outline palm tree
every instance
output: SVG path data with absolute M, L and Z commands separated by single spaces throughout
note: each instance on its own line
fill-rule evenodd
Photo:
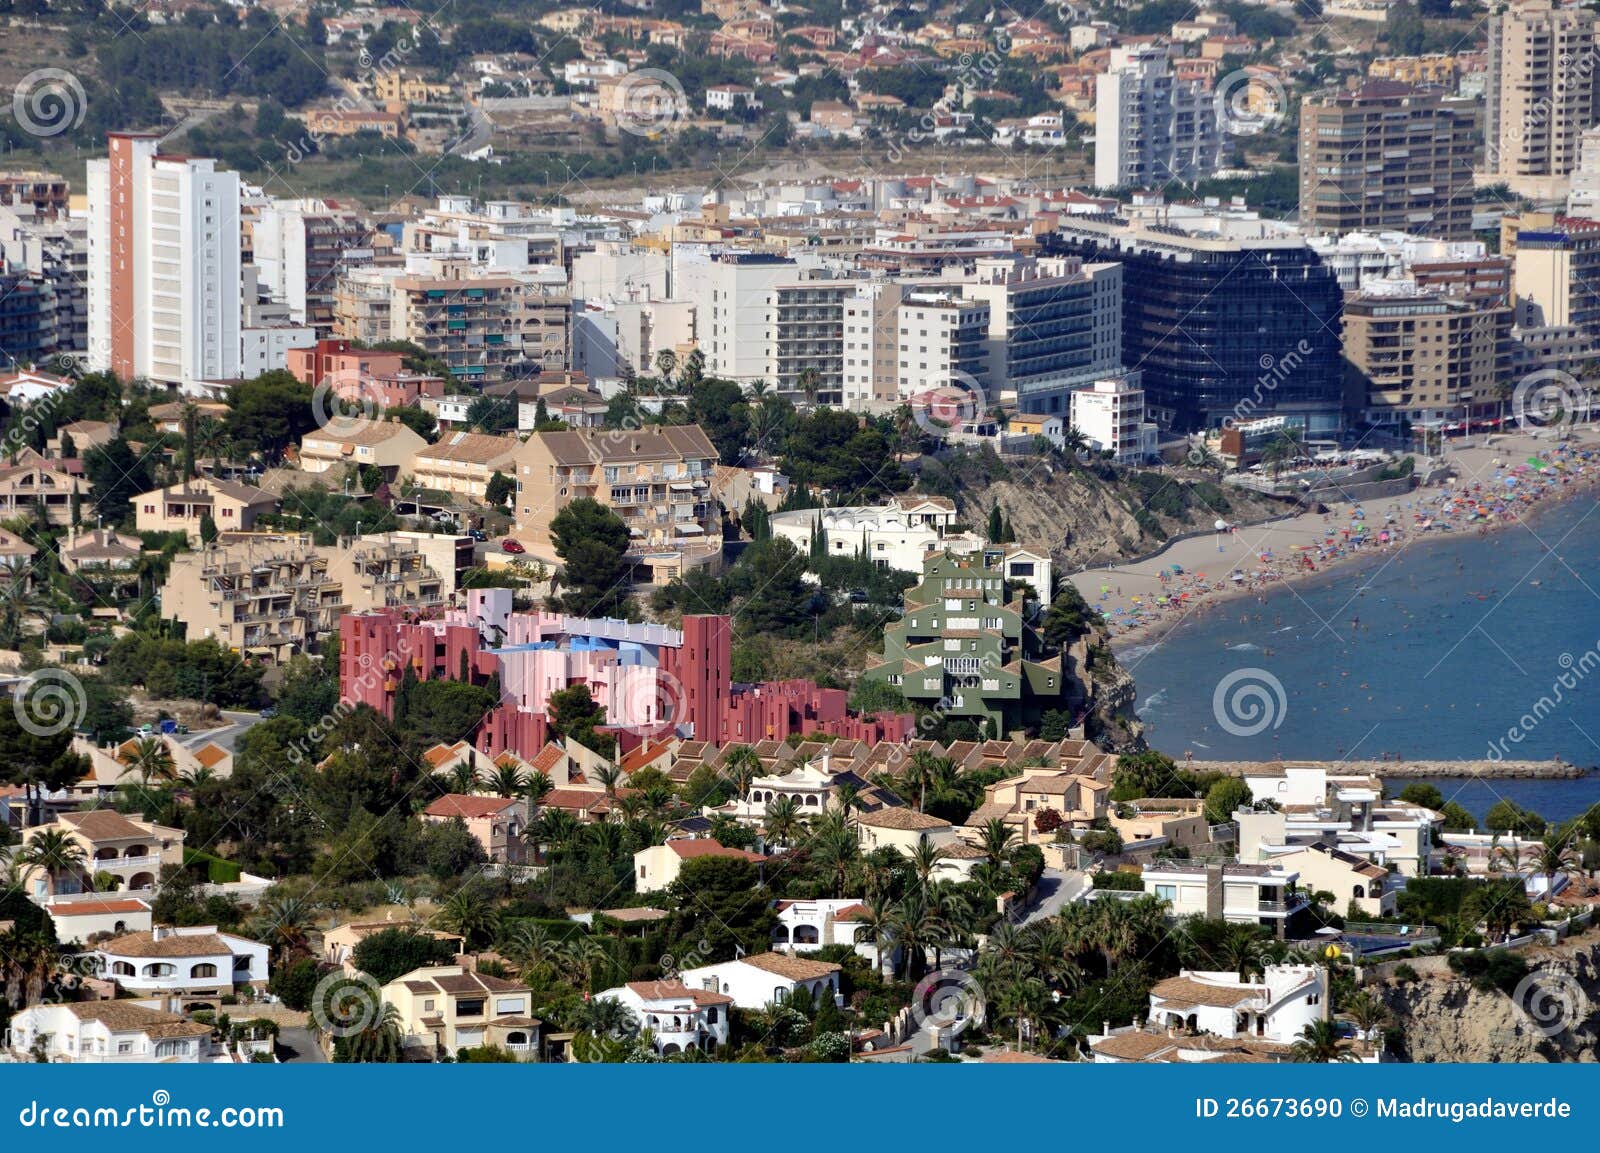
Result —
M 856 917 L 855 943 L 871 943 L 874 947 L 874 973 L 882 975 L 883 943 L 888 938 L 893 918 L 893 909 L 879 902 L 863 904 L 862 910 Z
M 349 1061 L 367 1063 L 398 1063 L 402 1061 L 404 1044 L 401 1030 L 402 1018 L 396 1007 L 388 1002 L 381 1002 L 381 1007 L 372 1023 L 362 1030 L 346 1039 L 345 1052 Z
M 1325 1063 L 1349 1060 L 1350 1056 L 1344 1048 L 1336 1025 L 1332 1020 L 1320 1019 L 1307 1024 L 1291 1047 L 1291 1059 L 1300 1063 Z
M 891 914 L 888 927 L 905 958 L 907 980 L 918 981 L 926 970 L 926 951 L 944 938 L 944 927 L 937 919 L 926 900 L 919 894 L 912 894 L 897 904 Z
M 1262 972 L 1263 960 L 1261 949 L 1262 941 L 1256 927 L 1248 925 L 1233 925 L 1220 943 L 1217 950 L 1217 959 L 1238 973 L 1240 981 L 1249 981 L 1251 974 Z
M 1016 835 L 1001 818 L 990 818 L 982 828 L 981 845 L 987 861 L 994 866 L 1003 866 L 1009 861 Z
M 595 971 L 602 965 L 610 966 L 611 954 L 598 938 L 591 936 L 582 936 L 566 941 L 561 948 L 561 961 L 564 969 L 574 981 L 580 991 L 587 992 L 592 988 Z
M 17 928 L 0 933 L 0 994 L 10 1006 L 17 1008 L 28 1007 L 42 1000 L 53 975 L 60 972 L 60 953 L 52 942 L 36 931 L 30 932 Z
M 958 772 L 957 767 L 952 759 L 935 755 L 929 750 L 919 750 L 910 757 L 901 778 L 906 792 L 918 796 L 918 812 L 925 811 L 926 798 L 929 786 L 937 777 L 946 772 Z
M 775 843 L 789 847 L 796 836 L 805 830 L 808 819 L 803 813 L 794 797 L 785 795 L 766 805 L 763 823 L 768 835 Z
M 1530 849 L 1528 860 L 1529 865 L 1545 877 L 1544 897 L 1548 900 L 1553 894 L 1553 882 L 1556 874 L 1574 871 L 1581 867 L 1581 856 L 1573 846 L 1573 830 L 1562 833 L 1551 833 L 1535 848 Z
M 1062 435 L 1062 449 L 1071 464 L 1075 467 L 1080 461 L 1081 454 L 1089 448 L 1090 440 L 1080 427 L 1069 425 L 1064 428 Z
M 1391 1015 L 1386 1007 L 1370 993 L 1364 990 L 1354 995 L 1344 1007 L 1344 1012 L 1364 1035 L 1370 1038 L 1376 1030 L 1381 1030 L 1391 1019 Z
M 861 859 L 860 844 L 857 833 L 849 824 L 842 811 L 832 811 L 819 818 L 813 837 L 812 858 L 819 866 L 834 873 L 834 896 L 842 898 L 852 867 Z
M 1025 1027 L 1032 1026 L 1036 1036 L 1053 1003 L 1050 991 L 1043 981 L 1035 977 L 1024 977 L 1009 984 L 1002 993 L 1000 1000 L 1000 1017 L 1014 1019 L 1017 1030 L 1017 1052 L 1023 1052 Z
M 802 370 L 799 374 L 797 380 L 798 385 L 810 406 L 814 406 L 822 383 L 821 375 L 816 369 L 808 367 Z
M 839 785 L 834 792 L 834 803 L 838 806 L 838 810 L 848 820 L 852 814 L 863 810 L 865 801 L 860 786 L 847 783 Z
M 83 847 L 67 833 L 61 830 L 47 827 L 36 832 L 17 854 L 18 863 L 42 870 L 47 876 L 51 893 L 58 892 L 58 880 L 65 875 L 77 875 L 80 879 L 87 865 L 87 855 Z
M 901 853 L 906 857 L 908 864 L 920 887 L 926 888 L 945 856 L 944 849 L 925 839 L 921 839 L 909 854 Z
M 638 1020 L 633 1011 L 614 997 L 592 998 L 583 1004 L 578 1014 L 578 1024 L 593 1035 L 616 1038 L 630 1035 L 638 1031 Z
M 535 770 L 528 776 L 524 792 L 531 805 L 538 805 L 555 787 L 552 778 L 546 773 L 540 770 Z
M 476 942 L 490 940 L 499 921 L 498 912 L 485 893 L 476 887 L 468 885 L 456 890 L 434 913 L 433 921 L 439 929 L 461 936 L 468 949 Z
M 623 779 L 623 773 L 619 766 L 609 762 L 604 762 L 595 769 L 595 776 L 603 788 L 608 799 L 615 803 L 618 788 Z
M 313 924 L 315 908 L 309 897 L 296 895 L 269 893 L 262 901 L 253 920 L 253 935 L 258 939 L 275 947 L 279 952 L 280 964 L 291 955 L 302 952 L 306 949 L 308 934 Z
M 449 769 L 446 776 L 447 791 L 454 794 L 471 794 L 482 784 L 482 778 L 475 764 L 468 758 L 458 762 Z
M 206 766 L 198 765 L 190 769 L 183 770 L 179 775 L 179 780 L 188 791 L 193 792 L 213 783 L 219 779 L 214 771 Z
M 523 835 L 525 840 L 534 847 L 537 854 L 542 856 L 547 852 L 558 852 L 570 843 L 578 833 L 579 823 L 572 814 L 563 809 L 543 808 L 529 824 Z
M 724 757 L 721 768 L 722 774 L 728 781 L 738 798 L 742 800 L 746 797 L 753 781 L 765 772 L 764 766 L 754 749 L 747 745 L 739 745 L 732 748 Z
M 527 791 L 529 783 L 529 776 L 512 761 L 506 761 L 496 765 L 495 769 L 486 779 L 484 783 L 496 796 L 504 798 L 518 797 Z
M 560 955 L 560 946 L 543 927 L 528 921 L 519 921 L 499 950 L 516 967 L 520 979 L 534 987 L 537 979 L 553 972 Z
M 121 754 L 118 759 L 126 766 L 122 776 L 137 775 L 147 790 L 154 778 L 166 783 L 177 780 L 173 757 L 164 740 L 152 736 L 139 739 L 132 749 Z

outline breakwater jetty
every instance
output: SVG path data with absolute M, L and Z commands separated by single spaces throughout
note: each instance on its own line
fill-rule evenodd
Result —
M 1369 775 L 1387 779 L 1477 778 L 1492 779 L 1578 779 L 1589 774 L 1588 768 L 1557 760 L 1516 760 L 1453 759 L 1449 760 L 1340 760 L 1320 761 L 1294 760 L 1283 763 L 1319 767 L 1340 775 Z M 1182 763 L 1184 768 L 1199 773 L 1221 773 L 1232 777 L 1262 770 L 1263 761 L 1208 761 L 1194 760 Z

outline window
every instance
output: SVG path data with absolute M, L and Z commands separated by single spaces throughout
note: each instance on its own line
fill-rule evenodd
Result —
M 425 1012 L 431 1012 L 435 1011 L 436 1007 L 435 999 L 429 998 L 424 1000 L 423 1008 Z
M 473 1017 L 482 1016 L 485 1008 L 485 1001 L 482 997 L 472 999 L 459 999 L 456 1003 L 456 1017 Z
M 215 964 L 209 963 L 201 963 L 192 966 L 190 976 L 193 978 L 215 978 L 217 975 L 217 968 Z
M 1176 894 L 1177 890 L 1175 885 L 1155 885 L 1155 894 L 1157 898 L 1172 903 L 1176 901 Z
M 495 1005 L 495 1014 L 519 1014 L 525 1011 L 526 1004 L 524 999 L 520 997 L 508 997 L 506 998 L 497 998 Z

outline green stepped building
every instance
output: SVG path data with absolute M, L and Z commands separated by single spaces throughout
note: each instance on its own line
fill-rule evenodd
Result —
M 1032 627 L 1021 587 L 1009 593 L 1003 570 L 1003 551 L 991 549 L 969 555 L 931 554 L 923 561 L 923 580 L 905 594 L 905 617 L 885 630 L 885 654 L 863 672 L 864 679 L 884 681 L 896 687 L 914 705 L 988 723 L 991 737 L 1037 725 L 1044 712 L 1068 707 L 1073 695 L 1060 651 L 1050 651 L 1041 634 Z

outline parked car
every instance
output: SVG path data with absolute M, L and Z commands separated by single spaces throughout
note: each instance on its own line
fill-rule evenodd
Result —
M 468 531 L 469 537 L 476 542 L 485 542 L 489 539 L 487 534 L 483 529 L 473 528 Z
M 508 554 L 518 555 L 526 552 L 524 546 L 514 539 L 506 538 L 501 543 L 502 550 Z
M 278 712 L 276 708 L 272 706 L 268 706 L 260 709 L 259 714 L 262 719 L 270 719 L 276 717 Z

